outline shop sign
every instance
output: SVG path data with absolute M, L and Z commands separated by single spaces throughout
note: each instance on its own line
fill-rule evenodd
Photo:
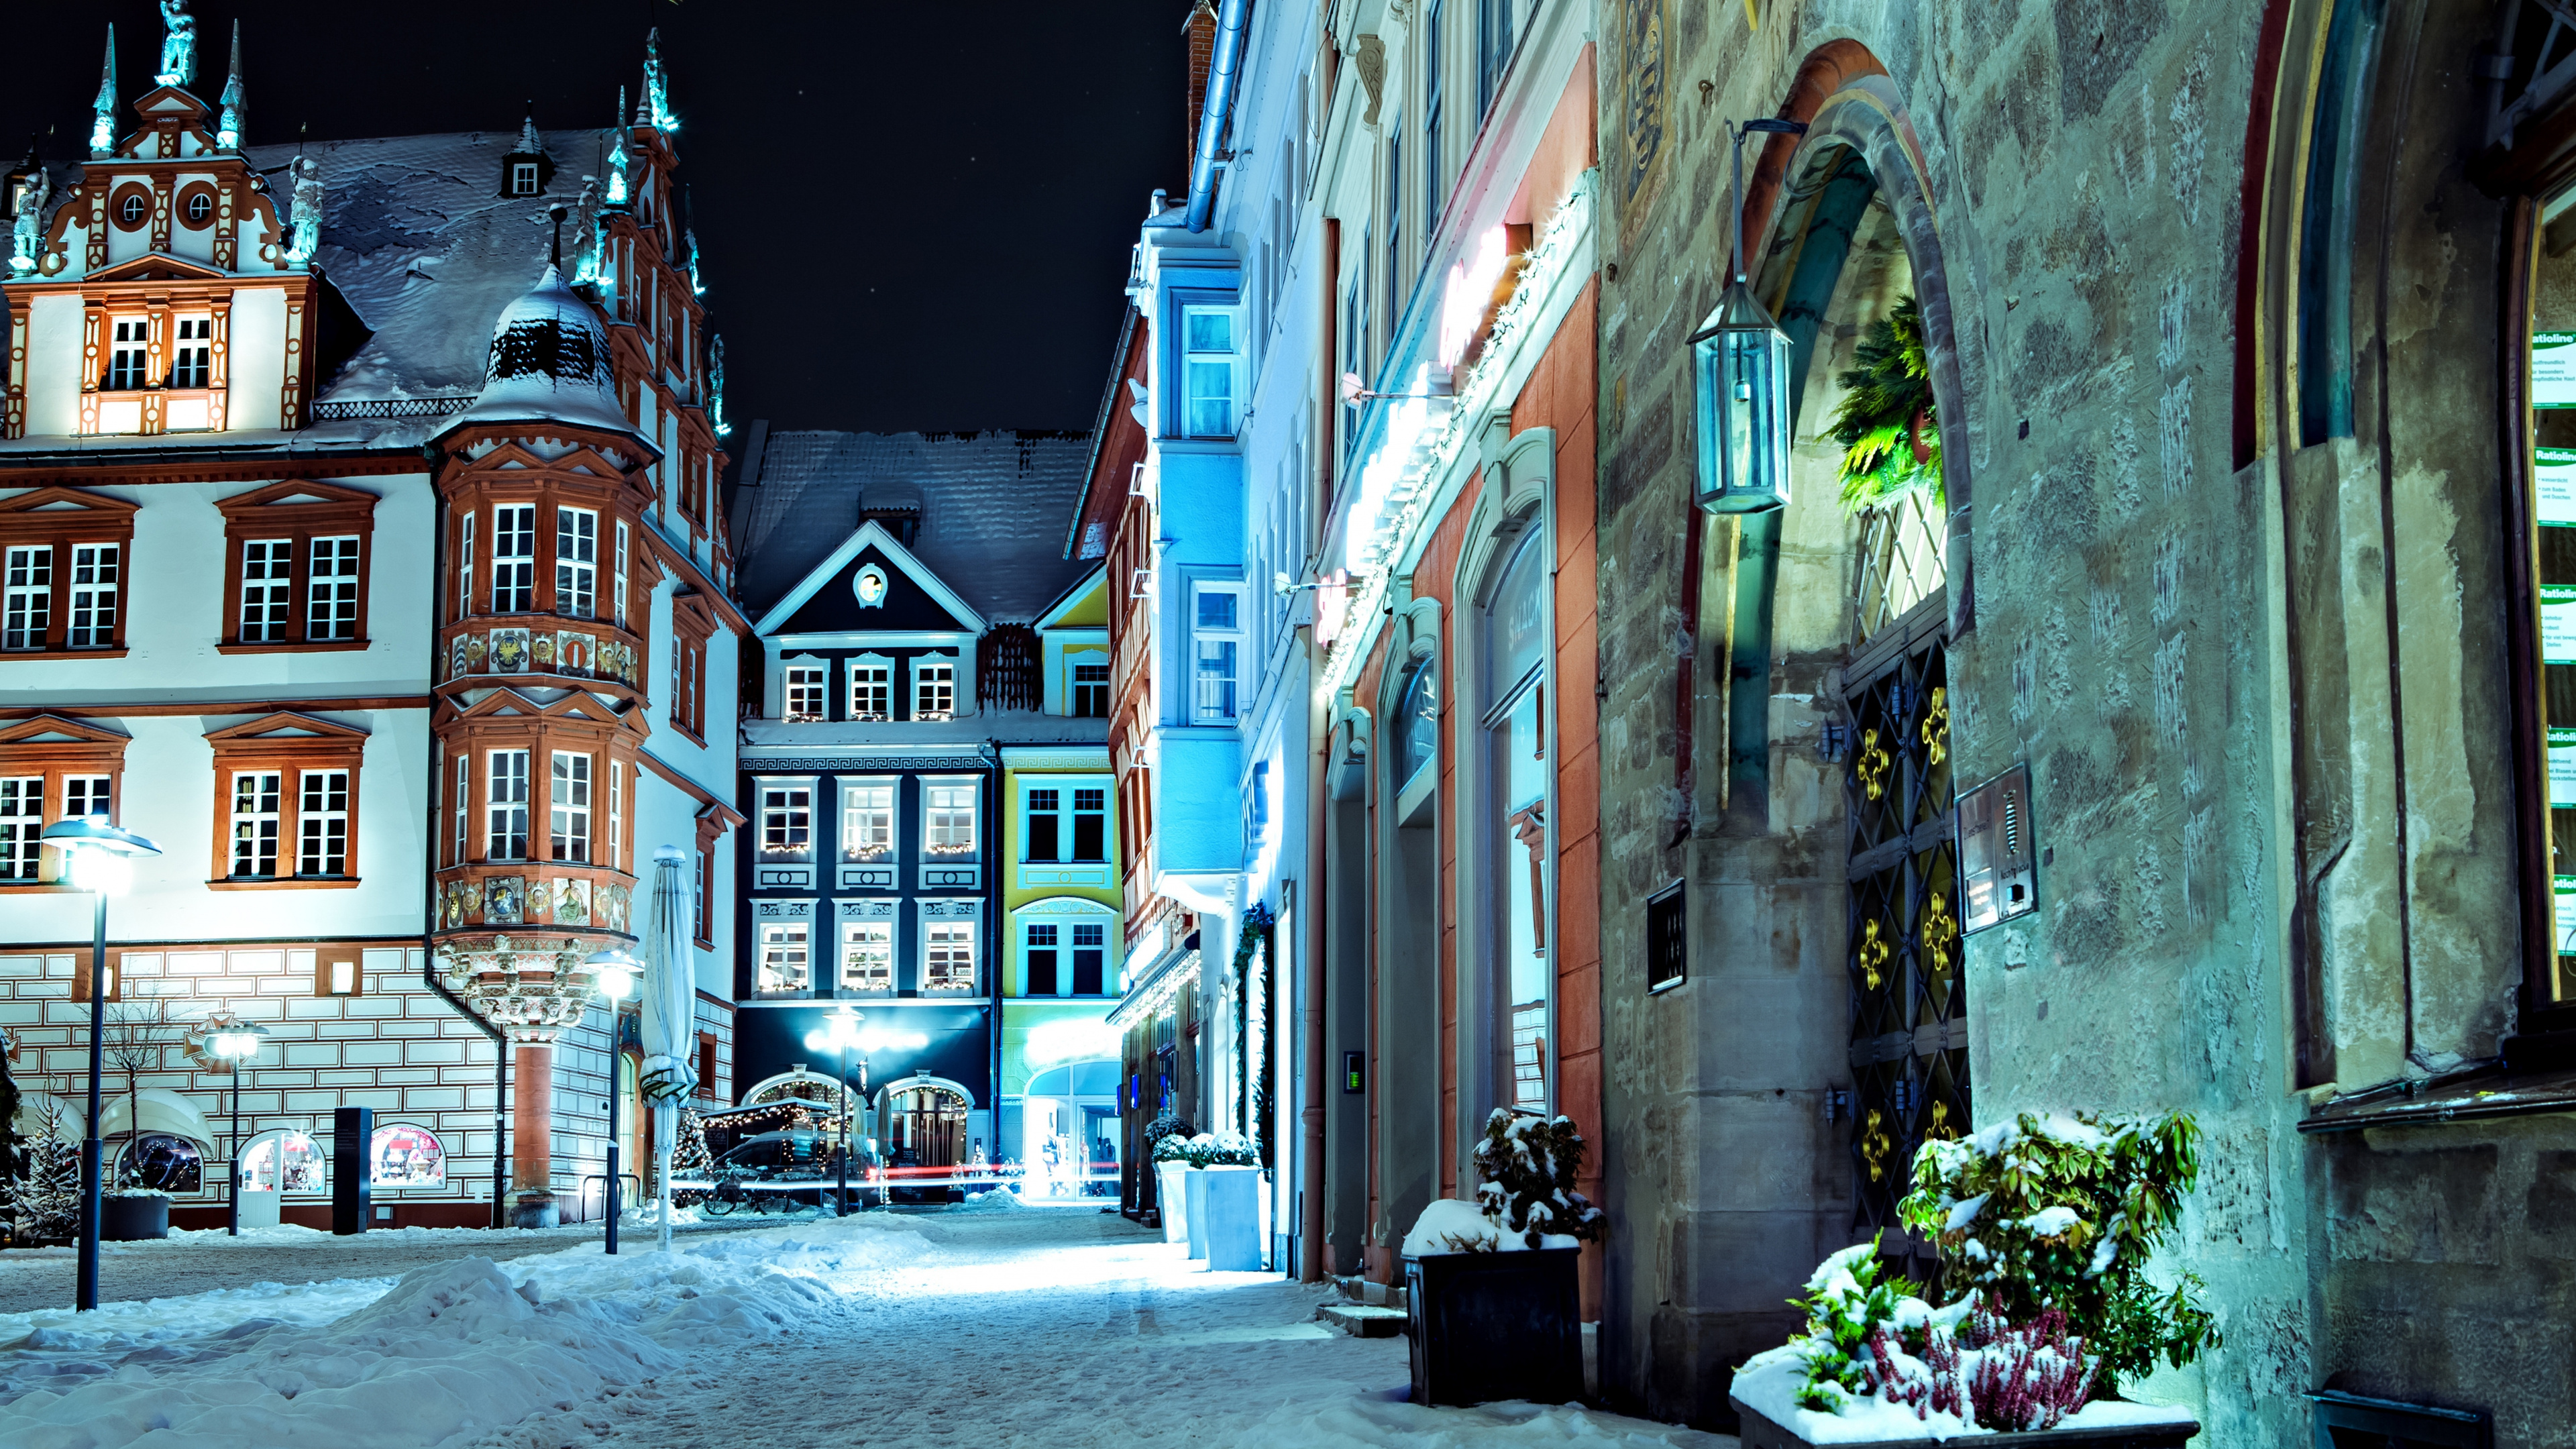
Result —
M 2531 368 L 2533 407 L 2541 409 L 2576 408 L 2576 331 L 2534 333 L 2532 340 L 2532 359 Z
M 2534 455 L 2537 522 L 2542 526 L 2576 527 L 2576 449 L 2537 448 Z
M 2576 876 L 2558 875 L 2554 877 L 2554 900 L 2558 955 L 2576 955 Z
M 2544 664 L 2576 664 L 2576 585 L 2545 584 L 2540 587 L 2541 637 Z

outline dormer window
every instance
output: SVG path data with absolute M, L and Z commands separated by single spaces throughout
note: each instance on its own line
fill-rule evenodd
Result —
M 532 196 L 540 193 L 539 166 L 534 160 L 512 161 L 510 171 L 510 194 L 514 196 Z
M 148 319 L 137 319 L 113 321 L 113 344 L 105 386 L 108 391 L 142 390 L 148 386 Z

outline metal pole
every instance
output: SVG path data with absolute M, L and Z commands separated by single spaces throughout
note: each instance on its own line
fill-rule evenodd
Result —
M 840 1216 L 848 1215 L 849 1112 L 850 1106 L 847 1066 L 847 1031 L 844 1027 L 837 1035 L 840 1141 L 838 1160 L 837 1209 Z
M 94 925 L 88 1079 L 88 1114 L 82 1150 L 82 1199 L 75 1311 L 94 1310 L 98 1305 L 98 1289 L 102 1203 L 102 1142 L 99 1130 L 102 1092 L 107 894 L 104 889 L 95 892 Z
M 608 1120 L 605 1252 L 609 1255 L 617 1255 L 621 1191 L 617 1120 L 619 1085 L 618 1075 L 622 1064 L 622 1052 L 617 1043 L 616 1002 L 610 1002 L 612 1049 L 610 1064 L 610 1096 L 608 1100 Z
M 241 1172 L 239 1120 L 239 1097 L 242 1075 L 246 1070 L 246 1059 L 236 1058 L 233 1063 L 232 1110 L 229 1180 L 229 1215 L 228 1236 L 239 1237 L 240 1176 Z

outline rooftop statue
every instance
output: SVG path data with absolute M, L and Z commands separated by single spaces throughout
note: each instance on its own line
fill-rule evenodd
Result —
M 160 9 L 165 28 L 159 71 L 154 78 L 160 85 L 184 86 L 193 82 L 196 64 L 195 20 L 187 11 L 188 0 L 160 0 Z

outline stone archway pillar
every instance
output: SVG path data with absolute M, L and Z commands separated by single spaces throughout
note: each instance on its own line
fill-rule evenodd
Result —
M 508 1219 L 512 1226 L 531 1228 L 553 1227 L 560 1223 L 560 1211 L 552 1186 L 551 1130 L 554 1038 L 550 1035 L 539 1037 L 513 1037 L 512 1180 L 514 1189 Z

